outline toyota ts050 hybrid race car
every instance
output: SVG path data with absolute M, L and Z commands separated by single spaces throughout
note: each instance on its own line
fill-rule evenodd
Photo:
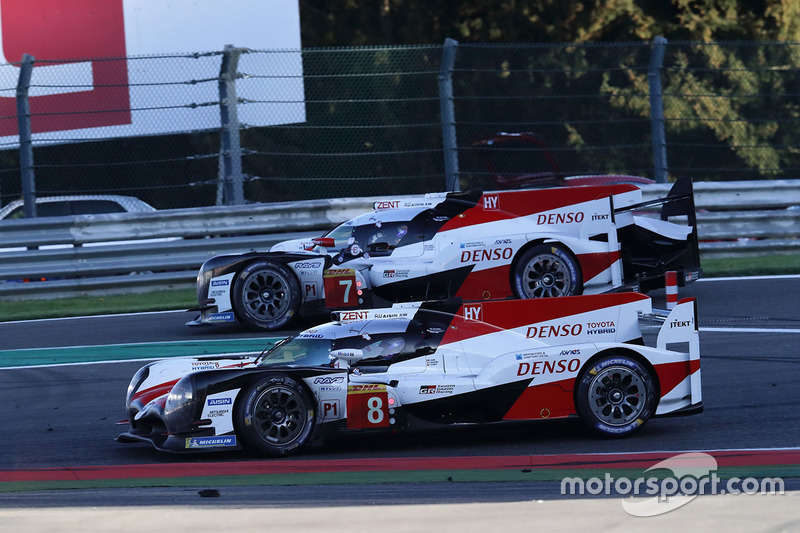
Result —
M 664 271 L 678 271 L 679 286 L 700 276 L 700 267 L 693 193 L 691 179 L 677 181 L 667 197 L 642 204 L 642 190 L 629 184 L 495 192 L 439 193 L 417 198 L 376 202 L 375 210 L 347 221 L 318 239 L 288 241 L 274 245 L 269 251 L 212 257 L 203 264 L 196 279 L 200 314 L 189 325 L 234 322 L 269 330 L 284 328 L 297 315 L 325 309 L 385 308 L 397 302 L 420 301 L 461 297 L 465 302 L 515 298 L 525 299 L 608 292 L 627 286 L 643 292 L 664 286 Z M 658 218 L 639 215 L 641 209 L 659 207 Z
M 696 304 L 694 298 L 680 301 L 661 324 L 654 347 L 645 346 L 639 318 L 652 313 L 651 300 L 641 293 L 625 292 L 541 300 L 505 300 L 466 304 L 457 298 L 433 302 L 402 303 L 386 309 L 332 312 L 334 320 L 281 341 L 260 357 L 224 356 L 168 359 L 146 365 L 134 375 L 125 398 L 129 429 L 117 438 L 122 442 L 145 441 L 166 452 L 247 449 L 269 455 L 283 455 L 337 432 L 414 430 L 456 424 L 478 424 L 578 416 L 598 433 L 614 436 L 629 435 L 653 416 L 699 413 L 702 409 Z

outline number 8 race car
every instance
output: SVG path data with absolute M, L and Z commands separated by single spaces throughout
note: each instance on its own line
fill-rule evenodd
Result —
M 475 424 L 578 416 L 600 434 L 615 436 L 629 435 L 653 416 L 699 413 L 702 409 L 699 349 L 695 299 L 684 299 L 676 305 L 660 327 L 654 347 L 645 346 L 639 319 L 652 314 L 651 299 L 634 292 L 568 297 L 551 300 L 506 300 L 463 304 L 459 299 L 431 302 L 402 303 L 386 309 L 333 312 L 335 320 L 283 340 L 261 357 L 221 356 L 170 359 L 148 364 L 134 375 L 125 398 L 130 430 L 117 437 L 120 442 L 145 441 L 164 451 L 227 450 L 245 448 L 268 455 L 283 455 L 337 432 L 368 430 L 412 430 L 456 424 Z
M 200 315 L 188 325 L 234 322 L 269 330 L 286 327 L 295 316 L 322 309 L 364 309 L 390 306 L 394 303 L 461 297 L 465 302 L 518 298 L 522 299 L 604 293 L 628 286 L 643 292 L 662 286 L 665 271 L 677 271 L 680 286 L 699 277 L 701 271 L 691 179 L 677 181 L 666 198 L 642 203 L 642 190 L 629 184 L 495 192 L 437 193 L 414 199 L 376 201 L 375 211 L 350 219 L 318 239 L 289 241 L 274 245 L 270 251 L 212 257 L 202 265 L 196 280 Z M 660 208 L 659 218 L 641 215 L 642 209 Z

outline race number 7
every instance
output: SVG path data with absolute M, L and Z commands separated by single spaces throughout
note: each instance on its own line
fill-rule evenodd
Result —
M 357 307 L 357 298 L 352 297 L 356 281 L 354 269 L 333 269 L 325 272 L 324 277 L 324 288 L 325 292 L 326 306 L 330 308 L 336 308 Z
M 338 282 L 340 287 L 344 287 L 343 292 L 342 303 L 346 305 L 349 303 L 350 290 L 351 290 L 353 283 L 353 279 L 345 279 Z

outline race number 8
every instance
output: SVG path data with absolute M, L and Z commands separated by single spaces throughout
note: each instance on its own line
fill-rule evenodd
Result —
M 385 427 L 390 427 L 388 408 L 388 396 L 384 385 L 370 384 L 363 385 L 351 385 L 348 390 L 346 419 L 348 428 L 357 429 Z
M 368 411 L 367 412 L 367 420 L 372 424 L 380 424 L 384 419 L 384 414 L 382 409 L 383 405 L 382 399 L 378 396 L 374 396 L 369 398 L 367 402 Z

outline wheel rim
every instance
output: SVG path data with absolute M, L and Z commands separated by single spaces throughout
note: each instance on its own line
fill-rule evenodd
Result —
M 553 254 L 547 253 L 542 253 L 533 257 L 526 265 L 522 273 L 522 288 L 525 298 L 533 298 L 556 297 L 570 295 L 573 287 L 574 282 L 571 277 L 569 268 L 561 258 Z
M 279 272 L 269 269 L 264 269 L 252 273 L 245 279 L 241 292 L 241 300 L 247 313 L 258 321 L 273 321 L 283 316 L 289 310 L 291 293 L 288 279 Z
M 624 426 L 636 420 L 642 412 L 646 403 L 646 390 L 644 382 L 641 377 L 628 367 L 614 366 L 602 370 L 592 379 L 589 389 L 589 405 L 594 415 L 602 422 L 611 426 Z
M 291 388 L 283 386 L 274 386 L 263 391 L 257 398 L 252 418 L 253 425 L 259 437 L 270 443 L 278 445 L 286 445 L 292 443 L 302 432 L 306 424 L 306 408 L 304 400 L 298 392 Z

